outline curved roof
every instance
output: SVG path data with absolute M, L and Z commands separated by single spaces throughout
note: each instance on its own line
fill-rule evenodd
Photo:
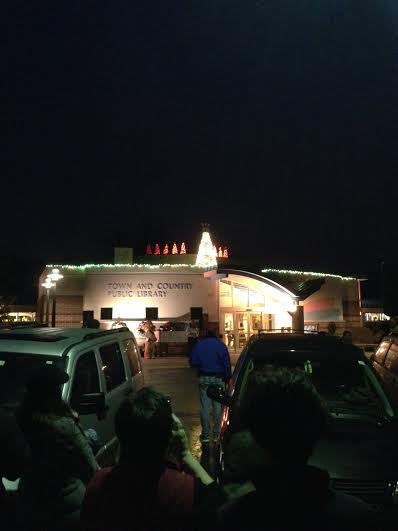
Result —
M 261 282 L 275 289 L 281 293 L 281 294 L 290 296 L 293 300 L 298 300 L 301 298 L 295 294 L 284 286 L 262 275 L 247 271 L 238 269 L 226 268 L 218 268 L 214 270 L 215 274 L 224 275 L 233 274 L 242 276 L 256 280 Z M 210 273 L 213 270 L 209 270 Z

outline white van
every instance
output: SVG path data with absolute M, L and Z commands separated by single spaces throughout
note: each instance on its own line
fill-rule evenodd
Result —
M 101 467 L 113 463 L 117 454 L 117 441 L 114 430 L 114 417 L 119 406 L 130 393 L 142 387 L 144 383 L 144 378 L 138 346 L 134 336 L 126 327 L 113 330 L 50 328 L 25 328 L 13 330 L 0 331 L 0 407 L 15 410 L 18 406 L 25 390 L 25 383 L 29 374 L 41 364 L 53 364 L 69 373 L 69 381 L 63 385 L 63 398 L 78 412 L 84 429 L 93 429 L 98 435 L 98 449 L 96 456 Z

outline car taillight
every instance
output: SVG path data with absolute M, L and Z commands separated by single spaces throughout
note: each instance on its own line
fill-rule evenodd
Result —
M 230 410 L 229 406 L 225 406 L 223 412 L 221 420 L 221 424 L 220 429 L 221 436 L 223 436 L 228 426 L 229 422 L 229 416 Z

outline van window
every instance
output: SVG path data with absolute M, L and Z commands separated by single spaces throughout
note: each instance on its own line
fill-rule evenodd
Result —
M 75 368 L 72 385 L 70 402 L 72 407 L 76 408 L 82 394 L 97 393 L 100 391 L 99 378 L 98 370 L 94 351 L 83 353 L 78 359 Z
M 395 374 L 398 375 L 398 344 L 392 344 L 388 352 L 385 362 L 385 368 Z
M 99 350 L 102 362 L 102 369 L 105 377 L 107 389 L 108 392 L 120 385 L 126 381 L 126 376 L 121 351 L 118 343 L 110 343 L 112 344 L 105 345 L 99 348 Z
M 386 341 L 379 346 L 374 355 L 374 361 L 383 366 L 386 355 L 386 354 L 390 345 L 390 343 Z
M 53 365 L 65 371 L 65 364 L 66 358 L 60 358 L 53 356 L 26 353 L 6 352 L 0 352 L 0 407 L 6 406 L 16 410 L 25 392 L 25 385 L 32 372 L 36 371 L 39 367 L 47 365 Z
M 140 372 L 139 355 L 135 342 L 131 338 L 123 340 L 124 351 L 128 359 L 132 376 L 134 376 Z

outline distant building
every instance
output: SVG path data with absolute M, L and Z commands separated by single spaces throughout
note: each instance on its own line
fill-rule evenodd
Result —
M 3 319 L 6 322 L 13 323 L 34 322 L 36 318 L 36 305 L 11 305 L 7 307 L 7 311 Z

